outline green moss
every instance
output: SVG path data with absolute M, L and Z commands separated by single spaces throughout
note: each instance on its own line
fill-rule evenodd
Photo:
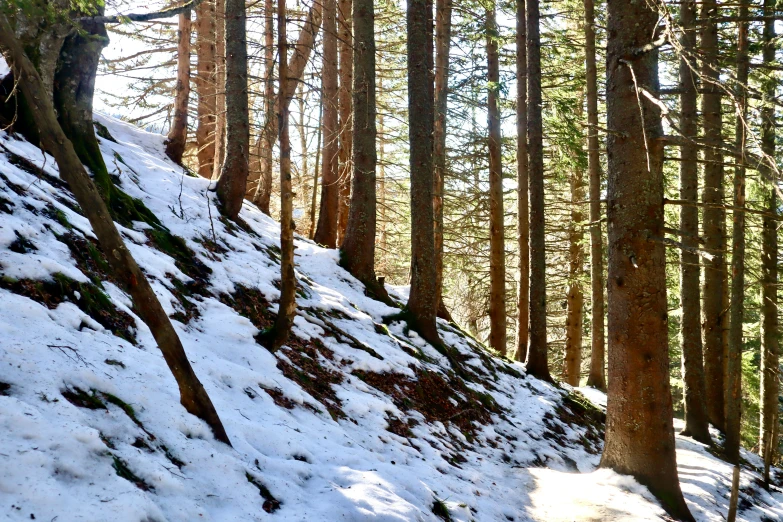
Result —
M 60 225 L 69 230 L 73 228 L 72 224 L 68 220 L 66 214 L 61 210 L 57 208 L 52 204 L 48 204 L 43 211 L 43 215 L 53 220 L 57 221 Z
M 146 483 L 146 482 L 135 474 L 124 461 L 115 455 L 112 455 L 113 462 L 112 466 L 118 476 L 127 480 L 143 491 L 151 491 L 155 489 Z
M 434 515 L 447 522 L 451 522 L 452 519 L 449 511 L 444 501 L 436 498 L 433 503 L 431 508 Z
M 100 396 L 93 391 L 89 393 L 77 387 L 64 390 L 61 393 L 65 399 L 75 406 L 93 410 L 102 409 L 107 409 L 105 403 L 101 400 Z

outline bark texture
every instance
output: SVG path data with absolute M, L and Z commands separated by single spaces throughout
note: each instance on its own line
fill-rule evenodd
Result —
M 351 178 L 353 170 L 351 163 L 352 157 L 352 140 L 354 135 L 352 131 L 353 101 L 352 91 L 353 83 L 353 57 L 355 44 L 352 33 L 352 0 L 338 0 L 339 58 L 339 200 L 337 230 L 337 244 L 341 246 L 344 240 L 347 227 L 351 200 Z
M 252 191 L 251 198 L 254 203 L 265 215 L 270 215 L 270 206 L 272 187 L 273 155 L 273 148 L 275 140 L 275 131 L 271 128 L 263 127 L 255 145 L 257 152 L 257 159 L 249 174 L 251 182 L 247 190 Z M 274 119 L 275 103 L 274 72 L 274 0 L 265 0 L 264 51 L 264 121 L 268 123 Z
M 200 176 L 207 178 L 211 178 L 213 172 L 215 149 L 216 91 L 216 58 L 215 37 L 216 25 L 214 0 L 205 0 L 199 4 L 196 10 L 196 34 L 197 72 L 195 85 L 198 96 L 196 138 L 198 167 L 197 171 Z
M 609 249 L 608 282 L 609 357 L 607 419 L 604 450 L 601 465 L 633 476 L 659 498 L 667 512 L 676 519 L 693 521 L 681 493 L 676 466 L 672 400 L 670 393 L 664 244 L 650 239 L 663 236 L 663 148 L 660 109 L 643 94 L 642 89 L 656 96 L 658 89 L 658 57 L 656 48 L 646 52 L 638 50 L 649 43 L 658 23 L 658 13 L 649 3 L 608 0 L 607 93 L 607 125 L 613 132 L 607 137 L 608 165 L 607 212 Z
M 227 0 L 215 0 L 215 97 L 216 112 L 215 117 L 215 148 L 212 179 L 220 178 L 226 150 L 227 114 L 226 96 L 227 82 L 227 13 L 228 4 Z
M 528 188 L 527 105 L 527 88 L 526 9 L 525 0 L 516 0 L 516 54 L 517 92 L 516 126 L 517 134 L 517 149 L 516 153 L 517 167 L 517 208 L 518 252 L 517 315 L 516 346 L 515 353 L 506 354 L 521 362 L 525 361 L 527 354 L 529 318 L 529 292 L 530 288 L 529 257 L 529 211 Z
M 188 124 L 188 105 L 190 93 L 190 81 L 191 69 L 190 64 L 191 42 L 191 10 L 187 10 L 179 15 L 178 22 L 177 74 L 177 81 L 175 89 L 174 112 L 170 131 L 167 136 L 165 152 L 170 159 L 178 164 L 182 164 L 182 158 L 186 147 Z

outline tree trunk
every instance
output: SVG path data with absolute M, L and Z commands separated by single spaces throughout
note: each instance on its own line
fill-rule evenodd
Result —
M 181 403 L 188 412 L 199 417 L 209 425 L 217 439 L 230 445 L 230 441 L 211 401 L 192 368 L 182 345 L 168 317 L 160 304 L 145 275 L 140 269 L 126 247 L 108 211 L 106 205 L 69 140 L 57 120 L 54 107 L 39 75 L 23 51 L 4 15 L 0 14 L 0 47 L 8 63 L 13 66 L 20 78 L 20 85 L 25 98 L 32 107 L 36 125 L 39 129 L 44 148 L 53 154 L 58 165 L 61 177 L 67 182 L 81 208 L 85 213 L 114 274 L 131 296 L 135 310 L 150 329 L 167 363 L 179 386 Z M 100 28 L 87 28 L 87 38 L 95 34 L 106 34 L 101 24 Z M 97 56 L 92 71 L 93 83 L 97 67 Z M 89 115 L 91 124 L 91 109 Z
M 489 345 L 503 355 L 506 351 L 505 270 L 505 248 L 501 148 L 500 110 L 498 106 L 499 74 L 498 39 L 498 31 L 495 19 L 495 6 L 493 1 L 486 10 L 486 34 L 488 77 L 488 96 L 487 101 L 488 129 L 489 173 L 490 233 L 490 291 L 489 310 L 490 332 Z
M 215 119 L 215 149 L 212 179 L 218 179 L 221 174 L 226 150 L 227 128 L 227 103 L 226 99 L 227 91 L 227 36 L 231 38 L 227 31 L 228 19 L 226 15 L 227 11 L 227 0 L 215 0 L 215 17 L 216 21 L 215 38 L 215 102 L 216 106 Z M 247 52 L 245 48 L 245 57 Z
M 223 99 L 226 105 L 225 122 L 226 132 L 224 160 L 217 183 L 217 193 L 224 215 L 234 221 L 239 215 L 245 196 L 249 165 L 249 120 L 247 75 L 248 67 L 246 33 L 246 21 L 245 0 L 220 0 L 225 6 L 225 35 L 226 67 L 223 76 L 225 80 L 225 95 Z
M 587 385 L 602 390 L 606 389 L 605 370 L 604 288 L 601 218 L 601 182 L 598 128 L 598 102 L 594 0 L 584 0 L 585 18 L 585 48 L 587 123 L 587 145 L 590 206 L 590 255 L 592 316 L 591 321 L 591 359 Z
M 352 117 L 353 111 L 352 106 L 353 98 L 352 94 L 353 80 L 353 63 L 354 43 L 352 35 L 352 0 L 339 0 L 338 9 L 338 25 L 340 46 L 339 61 L 339 198 L 337 230 L 337 245 L 342 245 L 345 238 L 351 201 L 352 149 Z
M 529 199 L 530 233 L 529 244 L 530 266 L 529 331 L 529 343 L 526 364 L 529 373 L 542 379 L 551 380 L 548 365 L 547 330 L 546 325 L 546 277 L 544 175 L 541 70 L 540 35 L 539 21 L 540 17 L 539 0 L 527 0 L 527 43 L 528 117 L 527 126 L 529 161 Z
M 514 354 L 506 354 L 521 362 L 525 361 L 527 354 L 529 319 L 529 293 L 530 289 L 529 258 L 528 160 L 527 125 L 527 54 L 526 43 L 527 37 L 525 0 L 516 0 L 516 49 L 517 101 L 516 115 L 517 147 L 516 155 L 517 165 L 517 184 L 518 268 L 516 349 Z
M 188 119 L 188 106 L 190 91 L 190 82 L 191 22 L 191 10 L 189 9 L 179 15 L 178 23 L 177 76 L 177 81 L 175 89 L 174 114 L 170 131 L 167 136 L 165 152 L 169 158 L 177 164 L 181 164 L 187 141 Z
M 313 185 L 310 210 L 310 226 L 308 234 L 308 238 L 312 240 L 314 239 L 316 223 L 316 209 L 318 198 L 318 183 L 321 164 L 321 153 L 323 126 L 323 92 L 319 98 L 319 114 L 317 135 L 316 144 L 316 151 L 315 166 L 313 174 Z
M 252 195 L 253 202 L 265 215 L 270 215 L 270 204 L 272 188 L 273 154 L 273 148 L 275 140 L 275 132 L 270 128 L 262 127 L 256 145 L 258 153 L 258 160 L 257 167 L 251 170 L 251 176 L 257 177 L 257 183 Z M 275 113 L 274 63 L 274 0 L 265 0 L 264 53 L 264 105 L 265 111 L 264 122 L 271 122 L 274 118 Z
M 321 197 L 318 224 L 314 238 L 316 242 L 329 248 L 337 248 L 337 235 L 339 192 L 339 161 L 338 82 L 338 54 L 336 12 L 336 0 L 324 0 L 322 92 L 324 106 L 323 129 L 324 135 Z
M 407 41 L 408 113 L 418 119 L 418 124 L 409 126 L 411 197 L 411 288 L 407 305 L 414 327 L 424 339 L 434 344 L 441 344 L 436 325 L 438 302 L 436 283 L 433 200 L 434 183 L 433 152 L 434 105 L 433 66 L 432 3 L 428 0 L 407 0 Z
M 443 203 L 446 169 L 446 147 L 448 96 L 449 60 L 451 36 L 452 0 L 436 0 L 435 43 L 436 47 L 435 58 L 435 108 L 433 161 L 434 167 L 434 195 L 433 200 L 436 279 L 436 291 L 439 303 L 439 311 L 446 311 L 442 296 L 443 282 L 443 233 L 444 229 L 443 212 Z
M 685 427 L 682 433 L 706 444 L 711 443 L 705 397 L 705 387 L 700 319 L 700 274 L 699 259 L 696 253 L 698 246 L 698 207 L 685 205 L 680 208 L 680 228 L 682 232 L 682 242 L 687 248 L 680 251 L 681 269 L 680 287 L 682 312 L 681 327 L 683 385 L 684 383 Z M 685 140 L 680 147 L 680 196 L 682 200 L 696 203 L 698 198 L 698 147 L 692 140 L 697 138 L 697 97 L 696 76 L 692 68 L 692 59 L 696 51 L 696 36 L 694 30 L 696 11 L 695 0 L 685 0 L 681 5 L 681 23 L 683 34 L 680 40 L 681 54 L 679 68 L 681 99 L 680 131 Z
M 215 148 L 215 128 L 216 106 L 215 90 L 216 84 L 215 70 L 216 64 L 215 33 L 216 28 L 215 17 L 215 5 L 214 0 L 205 0 L 196 7 L 197 67 L 197 73 L 195 85 L 198 97 L 196 138 L 198 167 L 198 175 L 207 178 L 211 178 L 213 171 Z
M 776 433 L 778 428 L 779 362 L 779 332 L 777 298 L 778 271 L 777 267 L 778 251 L 777 223 L 774 219 L 765 217 L 763 221 L 762 246 L 761 367 L 761 385 L 760 452 L 764 460 L 764 476 L 765 484 L 769 484 L 769 468 L 777 449 Z M 768 102 L 762 109 L 762 128 L 761 147 L 767 161 L 774 162 L 775 155 L 776 125 L 774 106 L 769 102 L 775 98 L 776 90 L 776 80 L 770 77 L 764 84 L 764 96 Z M 773 20 L 767 20 L 764 25 L 763 40 L 763 62 L 770 65 L 775 63 L 775 29 Z M 765 197 L 769 212 L 773 215 L 777 214 L 778 203 L 774 187 L 767 187 Z M 774 0 L 764 0 L 764 15 L 772 15 L 776 6 Z M 776 179 L 774 171 L 766 161 L 761 168 L 766 171 L 766 179 Z
M 648 44 L 658 25 L 658 14 L 654 6 L 643 2 L 620 2 L 608 1 L 607 94 L 607 127 L 613 131 L 607 137 L 608 171 L 607 207 L 609 251 L 608 276 L 609 368 L 606 434 L 601 466 L 631 475 L 658 497 L 669 514 L 676 519 L 694 521 L 682 496 L 677 473 L 669 375 L 665 259 L 664 244 L 650 239 L 664 235 L 662 127 L 659 108 L 641 93 L 641 88 L 657 97 L 658 85 L 658 49 L 638 51 Z
M 713 255 L 713 260 L 704 260 L 704 276 L 702 322 L 703 331 L 706 401 L 710 422 L 720 430 L 725 431 L 723 330 L 726 322 L 723 310 L 723 298 L 725 279 L 725 213 L 720 206 L 723 202 L 723 158 L 717 146 L 704 148 L 704 183 L 702 202 L 707 205 L 703 212 L 703 235 L 705 239 L 704 249 Z M 701 34 L 702 77 L 704 94 L 702 98 L 703 136 L 708 143 L 717 144 L 722 143 L 721 88 L 719 81 L 718 40 L 718 29 L 714 19 L 717 15 L 717 6 L 715 0 L 703 0 L 701 15 L 703 22 Z

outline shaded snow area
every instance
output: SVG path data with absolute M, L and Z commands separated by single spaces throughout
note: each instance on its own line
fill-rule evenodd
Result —
M 662 511 L 647 490 L 629 478 L 596 468 L 600 455 L 604 415 L 581 395 L 525 376 L 523 367 L 489 355 L 478 343 L 445 322 L 438 325 L 457 367 L 400 322 L 389 319 L 397 310 L 366 297 L 362 285 L 337 266 L 337 253 L 300 238 L 296 241 L 299 310 L 290 344 L 273 354 L 256 342 L 256 336 L 273 322 L 279 295 L 279 228 L 274 221 L 246 205 L 236 226 L 218 218 L 208 180 L 192 177 L 164 158 L 162 137 L 101 116 L 101 148 L 117 187 L 145 204 L 160 221 L 117 218 L 118 227 L 172 319 L 192 363 L 222 418 L 234 448 L 216 442 L 204 423 L 181 408 L 176 385 L 146 326 L 138 318 L 127 295 L 112 282 L 89 225 L 59 177 L 53 159 L 18 137 L 0 134 L 0 518 L 9 520 L 106 521 L 428 521 L 486 521 L 661 520 Z M 727 508 L 729 467 L 686 438 L 678 440 L 683 489 L 699 520 L 722 520 Z M 747 470 L 743 475 L 742 520 L 777 520 L 781 513 L 779 489 L 773 498 L 753 484 L 759 475 Z M 404 289 L 391 292 L 402 300 Z

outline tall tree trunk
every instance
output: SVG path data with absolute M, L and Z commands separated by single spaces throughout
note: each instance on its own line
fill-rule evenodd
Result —
M 211 178 L 213 171 L 215 148 L 215 121 L 216 109 L 215 86 L 216 60 L 215 37 L 216 24 L 215 19 L 215 0 L 205 0 L 196 7 L 197 73 L 195 85 L 198 97 L 196 139 L 198 167 L 198 175 L 207 178 Z
M 178 336 L 144 274 L 138 266 L 124 243 L 99 192 L 57 120 L 54 107 L 41 78 L 15 38 L 14 33 L 4 15 L 0 14 L 0 49 L 8 62 L 18 74 L 23 95 L 34 110 L 32 112 L 45 149 L 53 154 L 58 165 L 61 176 L 67 182 L 79 205 L 85 213 L 114 274 L 131 296 L 135 310 L 150 329 L 179 387 L 181 403 L 188 412 L 199 417 L 209 425 L 217 439 L 230 445 L 226 432 L 210 399 L 191 366 Z M 89 58 L 92 53 L 87 52 L 89 63 L 94 63 L 92 70 L 93 83 L 97 68 L 97 57 Z M 88 37 L 94 34 L 106 34 L 102 26 L 96 30 L 87 29 Z M 92 111 L 89 109 L 89 119 L 92 126 Z M 79 61 L 79 56 L 72 56 L 73 61 Z
M 490 291 L 489 310 L 490 330 L 489 345 L 503 355 L 506 351 L 505 270 L 505 250 L 501 147 L 500 110 L 498 106 L 499 74 L 498 39 L 498 31 L 495 19 L 495 6 L 493 1 L 486 11 L 486 35 L 488 75 L 488 96 L 487 100 L 488 128 L 490 224 Z
M 539 24 L 540 17 L 539 0 L 527 0 L 527 34 L 528 124 L 527 128 L 529 160 L 529 203 L 530 229 L 529 248 L 530 260 L 529 343 L 526 364 L 529 373 L 542 379 L 551 380 L 548 365 L 548 356 L 546 318 L 546 262 L 545 241 L 543 135 L 541 73 L 540 31 Z
M 340 46 L 339 61 L 339 79 L 340 83 L 339 94 L 339 200 L 337 230 L 337 245 L 342 245 L 346 234 L 351 199 L 352 151 L 352 119 L 353 111 L 352 107 L 353 67 L 354 42 L 352 34 L 352 0 L 339 0 L 338 7 L 338 25 Z
M 527 53 L 526 44 L 527 37 L 525 0 L 516 0 L 516 52 L 517 98 L 516 118 L 517 144 L 516 158 L 517 162 L 517 186 L 518 267 L 516 351 L 513 355 L 516 361 L 524 362 L 527 354 L 529 319 L 529 292 L 530 288 L 529 257 L 529 216 L 528 193 L 527 93 Z
M 777 293 L 778 275 L 777 261 L 778 257 L 778 240 L 777 221 L 770 217 L 765 217 L 763 221 L 762 244 L 762 258 L 761 381 L 760 449 L 764 460 L 764 476 L 765 484 L 769 484 L 769 468 L 777 449 L 779 377 L 779 334 Z M 776 133 L 775 109 L 771 102 L 775 99 L 776 89 L 776 80 L 773 76 L 764 83 L 764 96 L 767 103 L 762 109 L 762 151 L 767 162 L 774 162 Z M 763 63 L 770 65 L 775 64 L 775 33 L 774 20 L 769 19 L 764 22 L 763 43 Z M 774 187 L 767 187 L 765 197 L 768 213 L 777 214 L 778 203 Z M 768 16 L 774 14 L 775 4 L 774 0 L 764 0 L 764 14 Z M 765 170 L 767 179 L 776 179 L 771 165 L 765 162 L 761 168 Z
M 719 83 L 718 38 L 717 24 L 714 20 L 718 13 L 715 0 L 703 0 L 702 5 L 701 53 L 702 58 L 701 75 L 704 93 L 702 99 L 703 137 L 708 144 L 704 152 L 704 183 L 702 201 L 706 205 L 703 212 L 703 235 L 705 239 L 704 249 L 713 255 L 713 260 L 704 260 L 704 274 L 702 324 L 703 329 L 706 400 L 710 422 L 720 430 L 725 431 L 723 330 L 726 322 L 723 307 L 723 298 L 725 278 L 725 212 L 720 207 L 723 203 L 723 158 L 718 149 L 722 142 L 721 87 Z
M 729 333 L 725 377 L 725 410 L 726 436 L 724 449 L 730 462 L 739 465 L 741 434 L 741 416 L 742 402 L 741 389 L 742 367 L 744 288 L 745 225 L 744 212 L 734 210 L 733 215 L 732 258 L 731 266 L 732 272 Z M 746 139 L 745 121 L 747 114 L 746 92 L 749 72 L 748 49 L 748 22 L 742 21 L 738 23 L 737 74 L 737 83 L 735 91 L 737 115 L 735 143 L 738 150 L 744 151 Z M 735 159 L 734 180 L 734 207 L 743 208 L 745 204 L 745 157 Z M 739 9 L 739 17 L 748 17 L 748 5 L 742 2 Z
M 319 114 L 317 135 L 316 144 L 316 150 L 315 167 L 313 173 L 313 184 L 310 211 L 310 225 L 308 234 L 308 238 L 312 240 L 314 239 L 316 223 L 316 210 L 318 198 L 318 183 L 321 164 L 321 154 L 323 127 L 323 92 L 319 98 Z
M 387 201 L 387 197 L 385 163 L 385 145 L 386 141 L 385 136 L 384 115 L 382 112 L 378 114 L 378 143 L 379 163 L 378 167 L 379 175 L 378 183 L 381 231 L 380 230 L 379 248 L 383 259 L 388 255 L 387 246 L 387 215 L 386 211 Z M 383 92 L 382 79 L 378 79 L 378 91 Z
M 389 301 L 382 285 L 378 283 L 375 273 L 376 213 L 376 169 L 377 161 L 375 145 L 376 137 L 375 41 L 374 34 L 374 0 L 352 0 L 355 49 L 353 56 L 353 118 L 352 133 L 353 175 L 349 217 L 345 236 L 341 249 L 341 265 L 364 284 L 371 295 Z
M 682 369 L 684 386 L 685 424 L 684 434 L 706 444 L 711 443 L 705 397 L 705 387 L 700 319 L 700 269 L 698 256 L 695 252 L 698 247 L 698 207 L 683 205 L 680 210 L 680 228 L 682 232 L 682 242 L 689 249 L 683 249 L 680 254 L 681 266 L 680 290 L 682 313 L 681 325 L 682 357 Z M 681 25 L 683 33 L 680 40 L 681 52 L 679 70 L 681 94 L 680 101 L 681 105 L 680 130 L 685 140 L 680 147 L 680 198 L 697 204 L 698 196 L 698 148 L 694 141 L 697 137 L 697 98 L 696 75 L 692 68 L 696 47 L 695 21 L 696 15 L 695 0 L 685 0 L 681 5 Z
M 314 238 L 316 242 L 329 248 L 335 248 L 337 244 L 337 236 L 339 193 L 339 131 L 338 62 L 338 41 L 336 17 L 337 9 L 336 0 L 324 0 L 322 91 L 324 107 L 323 127 L 324 137 L 320 209 L 318 223 Z
M 436 278 L 436 291 L 438 298 L 440 316 L 448 315 L 442 297 L 443 281 L 443 229 L 444 225 L 443 216 L 443 202 L 446 168 L 446 146 L 448 98 L 449 59 L 451 36 L 452 0 L 436 0 L 435 41 L 435 94 L 434 149 L 433 153 L 434 173 L 434 196 L 433 200 Z
M 278 350 L 289 338 L 296 313 L 296 279 L 294 265 L 294 241 L 293 198 L 290 155 L 291 151 L 289 132 L 289 100 L 285 100 L 279 107 L 280 177 L 281 207 L 280 213 L 281 233 L 280 237 L 281 259 L 281 293 L 277 317 L 273 327 L 267 334 L 267 344 L 271 350 Z M 286 17 L 286 0 L 278 0 L 278 52 L 280 85 L 286 85 L 289 80 L 288 71 Z
M 584 0 L 585 18 L 585 47 L 587 126 L 587 147 L 590 205 L 590 247 L 591 293 L 591 352 L 590 367 L 587 384 L 601 390 L 606 389 L 605 370 L 604 298 L 603 255 L 601 221 L 601 182 L 598 128 L 598 102 L 594 0 Z
M 251 174 L 253 178 L 257 177 L 255 189 L 249 188 L 252 192 L 252 199 L 254 203 L 264 214 L 270 215 L 270 206 L 272 187 L 273 155 L 273 148 L 275 140 L 275 132 L 270 128 L 262 127 L 256 143 L 257 159 L 256 168 L 251 168 Z M 264 107 L 265 111 L 264 122 L 270 122 L 274 119 L 275 111 L 274 64 L 274 0 L 265 0 L 264 51 Z
M 659 498 L 667 512 L 676 519 L 694 521 L 682 496 L 677 473 L 669 375 L 665 259 L 664 244 L 651 239 L 663 236 L 663 148 L 660 109 L 645 96 L 644 91 L 658 96 L 658 50 L 639 51 L 648 44 L 658 25 L 658 14 L 653 5 L 643 2 L 626 2 L 610 0 L 608 4 L 607 91 L 607 127 L 613 131 L 607 137 L 608 173 L 607 207 L 609 248 L 608 267 L 609 368 L 606 436 L 601 465 L 633 476 Z
M 232 220 L 237 218 L 242 207 L 246 190 L 249 165 L 249 119 L 247 74 L 248 68 L 247 53 L 245 0 L 225 0 L 225 35 L 226 67 L 223 76 L 226 80 L 224 101 L 226 105 L 225 125 L 226 129 L 226 146 L 223 163 L 216 189 L 223 213 Z
M 182 164 L 182 158 L 186 147 L 188 124 L 188 106 L 190 91 L 190 80 L 191 70 L 190 66 L 191 40 L 191 10 L 189 9 L 179 15 L 178 23 L 177 76 L 177 81 L 175 89 L 174 114 L 171 128 L 167 136 L 165 152 L 170 159 L 178 164 Z
M 215 15 L 216 20 L 215 39 L 215 80 L 216 84 L 215 95 L 216 112 L 215 117 L 215 149 L 212 179 L 218 179 L 221 173 L 226 151 L 227 128 L 227 103 L 226 99 L 227 63 L 227 26 L 228 22 L 226 14 L 227 0 L 215 0 Z
M 407 0 L 407 33 L 408 113 L 416 117 L 418 124 L 409 126 L 410 163 L 411 227 L 411 288 L 407 305 L 414 326 L 423 338 L 434 344 L 441 344 L 436 325 L 438 298 L 436 288 L 433 199 L 434 182 L 433 153 L 434 104 L 433 67 L 432 5 L 430 0 Z

